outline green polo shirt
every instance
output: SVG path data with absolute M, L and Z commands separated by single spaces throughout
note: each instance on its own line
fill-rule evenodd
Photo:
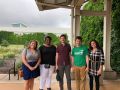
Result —
M 74 65 L 79 67 L 86 66 L 86 57 L 88 54 L 88 49 L 85 45 L 81 45 L 78 47 L 74 47 L 72 50 L 72 55 L 74 59 Z

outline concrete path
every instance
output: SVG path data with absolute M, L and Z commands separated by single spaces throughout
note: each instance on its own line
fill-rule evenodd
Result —
M 12 80 L 8 80 L 8 75 L 4 74 L 0 74 L 0 90 L 24 90 L 24 80 L 23 79 L 17 80 L 17 76 L 14 77 L 12 74 L 11 79 Z M 102 89 L 100 90 L 120 90 L 120 80 L 104 80 L 103 84 L 100 88 Z M 52 84 L 52 90 L 59 90 L 58 82 L 55 80 L 55 75 L 53 75 Z M 39 90 L 39 78 L 36 78 L 35 81 L 34 90 Z M 72 90 L 76 90 L 75 87 L 75 82 L 76 81 L 72 80 Z M 86 90 L 89 90 L 88 85 L 89 87 L 88 83 L 88 79 L 86 85 Z M 65 81 L 65 85 L 64 83 L 65 90 L 67 90 L 66 83 L 66 79 Z

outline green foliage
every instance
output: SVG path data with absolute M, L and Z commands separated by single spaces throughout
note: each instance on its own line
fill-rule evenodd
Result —
M 112 7 L 112 26 L 111 41 L 112 39 L 111 44 L 111 63 L 112 69 L 118 72 L 120 72 L 120 54 L 119 56 L 120 52 L 120 16 L 119 18 L 120 14 L 120 0 L 113 0 Z M 91 16 L 87 17 L 83 16 L 81 19 L 81 30 L 80 28 L 81 32 L 80 33 L 83 38 L 83 40 L 87 45 L 88 43 L 91 39 L 96 39 L 100 44 L 102 47 L 103 43 L 102 45 L 103 39 L 103 17 L 95 17 Z M 98 2 L 97 3 L 89 2 L 89 3 L 85 5 L 84 9 L 87 10 L 102 11 L 103 11 L 103 0 L 98 0 Z
M 0 53 L 8 52 L 9 50 L 9 48 L 3 47 L 0 48 Z
M 1 46 L 7 47 L 8 45 L 9 47 L 9 42 L 6 40 L 2 40 L 1 42 Z
M 52 42 L 55 46 L 56 45 L 59 43 L 59 36 L 58 38 L 55 34 L 49 33 L 48 34 L 51 38 L 52 36 Z
M 18 63 L 17 61 L 15 68 L 16 66 L 16 70 L 20 69 L 22 66 L 22 62 L 20 60 Z
M 2 40 L 7 40 L 9 42 L 11 38 L 12 35 L 13 37 L 14 33 L 12 32 L 0 31 L 0 42 L 1 44 Z M 13 39 L 13 38 L 12 37 L 12 39 Z
M 89 1 L 91 2 L 88 2 L 88 4 L 84 6 L 84 10 L 88 10 L 99 11 L 103 11 L 104 9 L 104 3 L 103 5 L 104 1 L 105 0 L 98 0 L 98 1 L 94 3 L 93 1 L 92 3 L 92 0 Z
M 29 43 L 29 41 L 26 41 L 24 45 L 24 47 L 27 47 Z
M 88 45 L 90 41 L 94 39 L 98 41 L 101 47 L 102 47 L 103 43 L 103 17 L 93 16 L 83 16 L 81 17 L 80 32 L 81 37 L 82 35 L 83 41 L 84 43 Z M 103 0 L 98 1 L 100 2 L 95 3 L 91 2 L 87 3 L 84 7 L 84 10 L 88 10 L 101 11 L 103 10 Z
M 1 39 L 0 37 L 0 42 L 1 44 L 2 40 L 6 40 L 11 44 L 24 45 L 26 46 L 27 45 L 29 41 L 33 40 L 37 40 L 41 46 L 44 42 L 44 40 L 45 34 L 43 33 L 30 33 L 16 34 L 12 32 L 0 31 L 0 35 Z M 53 41 L 53 45 L 54 43 L 55 45 L 59 42 L 58 37 L 54 34 L 50 33 L 48 34 L 52 37 Z
M 14 58 L 15 57 L 15 53 L 9 52 L 3 55 L 3 59 L 5 59 Z
M 7 47 L 0 47 L 0 59 L 7 58 L 14 58 L 15 56 L 20 54 L 21 52 L 22 47 L 23 49 L 23 45 L 10 45 Z
M 4 60 L 0 60 L 0 67 L 2 67 L 4 63 Z
M 112 9 L 112 35 L 110 36 L 112 36 L 111 40 L 112 38 L 111 47 L 111 65 L 113 69 L 114 70 L 118 72 L 120 72 L 120 54 L 119 56 L 120 52 L 120 16 L 119 18 L 120 14 L 120 0 L 113 0 Z

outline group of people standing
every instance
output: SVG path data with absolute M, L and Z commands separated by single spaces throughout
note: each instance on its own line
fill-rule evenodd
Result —
M 75 45 L 73 49 L 71 51 L 71 45 L 66 42 L 67 40 L 66 35 L 62 34 L 60 37 L 60 44 L 56 47 L 51 43 L 52 39 L 50 36 L 46 36 L 45 39 L 45 43 L 38 48 L 38 42 L 34 40 L 30 42 L 27 48 L 23 50 L 22 55 L 22 63 L 23 61 L 22 67 L 24 75 L 25 85 L 25 90 L 33 90 L 34 80 L 36 77 L 40 76 L 40 85 L 39 90 L 44 90 L 45 86 L 47 87 L 47 90 L 51 90 L 51 82 L 53 73 L 57 70 L 59 71 L 59 77 L 60 75 L 59 84 L 60 90 L 64 90 L 64 86 L 63 88 L 64 83 L 63 79 L 64 77 L 64 73 L 65 73 L 67 81 L 67 88 L 68 90 L 72 90 L 71 85 L 71 68 L 74 70 L 75 74 L 76 85 L 76 89 L 72 89 L 75 90 L 85 90 L 86 75 L 87 71 L 90 79 L 89 80 L 90 90 L 93 90 L 93 80 L 95 77 L 96 86 L 96 90 L 99 90 L 99 77 L 100 77 L 102 72 L 102 68 L 104 64 L 104 56 L 103 51 L 96 40 L 92 40 L 90 43 L 89 48 L 86 46 L 82 44 L 82 38 L 79 36 L 78 35 L 75 39 Z

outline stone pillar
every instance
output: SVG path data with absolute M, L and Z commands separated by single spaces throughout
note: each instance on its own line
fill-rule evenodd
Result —
M 72 26 L 71 24 L 72 31 L 71 29 L 72 33 L 71 31 L 72 35 L 72 46 L 74 46 L 74 41 L 76 36 L 80 35 L 80 7 L 78 7 L 73 9 L 72 8 L 71 15 L 71 22 Z
M 112 0 L 104 0 L 104 10 L 107 11 L 105 16 L 104 17 L 104 31 L 102 32 L 104 32 L 103 36 L 104 34 L 103 38 L 104 36 L 103 41 L 103 47 L 105 58 L 105 66 L 104 79 L 116 79 L 116 73 L 113 71 L 112 70 L 110 64 L 110 56 L 111 42 L 111 14 Z
M 73 30 L 73 25 L 74 13 L 74 9 L 71 9 L 71 36 L 72 46 L 71 46 L 73 49 L 74 45 L 75 33 L 74 28 Z
M 75 36 L 81 35 L 80 34 L 80 7 L 76 7 L 74 10 L 74 14 L 73 25 L 73 29 L 75 32 Z

